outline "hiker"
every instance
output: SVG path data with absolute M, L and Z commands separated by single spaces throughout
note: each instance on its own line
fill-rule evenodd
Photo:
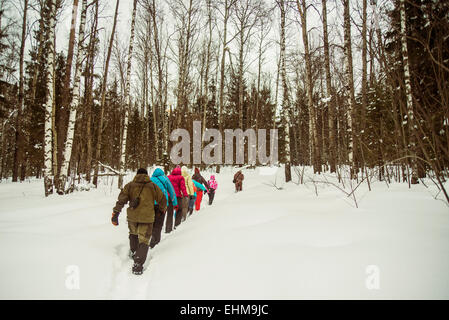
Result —
M 195 168 L 195 172 L 193 176 L 191 178 L 199 183 L 204 185 L 207 192 L 209 191 L 209 187 L 207 182 L 201 174 L 198 168 Z M 203 191 L 202 190 L 198 190 L 197 193 L 197 197 L 195 203 L 195 209 L 196 211 L 200 210 L 201 203 L 203 195 Z
M 146 169 L 140 168 L 133 180 L 124 186 L 119 195 L 115 206 L 113 210 L 111 221 L 113 225 L 118 226 L 119 222 L 118 219 L 121 211 L 125 204 L 129 203 L 127 210 L 127 218 L 129 230 L 130 250 L 130 256 L 135 260 L 131 271 L 135 274 L 142 274 L 145 261 L 147 256 L 149 244 L 155 219 L 155 200 L 158 205 L 160 210 L 165 211 L 167 201 L 163 193 L 151 180 Z
M 195 198 L 194 185 L 191 177 L 189 174 L 188 169 L 186 166 L 182 166 L 181 171 L 181 173 L 185 180 L 185 185 L 187 192 L 189 196 L 188 201 L 184 200 L 182 214 L 182 220 L 185 221 L 187 217 L 187 212 L 193 211 L 194 204 L 195 202 Z
M 214 175 L 211 175 L 210 179 L 208 182 L 209 191 L 208 192 L 209 201 L 209 205 L 212 205 L 217 187 L 218 187 L 218 184 L 216 180 Z
M 151 181 L 157 185 L 166 197 L 167 201 L 166 203 L 168 208 L 169 201 L 173 208 L 177 208 L 177 198 L 173 187 L 170 181 L 164 173 L 160 168 L 156 168 L 151 177 Z M 151 240 L 150 244 L 150 248 L 152 248 L 160 242 L 161 234 L 166 212 L 161 210 L 158 205 L 155 207 L 160 209 L 155 212 L 155 218 Z
M 193 179 L 192 180 L 194 184 L 195 196 L 196 202 L 195 200 L 195 204 L 196 204 L 198 200 L 198 195 L 201 194 L 202 196 L 203 192 L 207 192 L 207 189 L 200 183 Z M 191 212 L 189 207 L 189 217 L 193 212 L 193 205 Z M 197 211 L 199 210 L 199 206 L 198 206 L 196 210 Z
M 243 191 L 242 190 L 242 182 L 244 179 L 244 175 L 240 169 L 239 172 L 238 170 L 234 176 L 233 182 L 235 185 L 235 192 Z
M 175 223 L 174 228 L 176 228 L 181 222 L 182 215 L 180 211 L 182 210 L 184 199 L 188 199 L 188 194 L 186 190 L 184 177 L 181 174 L 181 169 L 178 165 L 177 167 L 173 169 L 171 174 L 168 177 L 174 189 L 176 195 L 177 201 L 177 206 L 174 206 L 170 201 L 167 212 L 166 229 L 165 233 L 171 233 L 173 226 L 173 215 L 175 215 Z

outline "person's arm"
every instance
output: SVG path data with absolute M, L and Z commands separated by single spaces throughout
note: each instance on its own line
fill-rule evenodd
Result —
M 176 206 L 177 204 L 177 198 L 173 187 L 170 180 L 167 178 L 166 177 L 167 189 L 168 190 L 173 206 Z
M 164 194 L 158 186 L 152 182 L 153 184 L 154 195 L 153 193 L 154 199 L 157 203 L 161 212 L 165 212 L 165 210 L 167 206 L 167 199 L 166 199 Z
M 207 190 L 207 192 L 211 191 L 209 189 L 209 185 L 205 178 L 201 176 L 201 180 L 200 182 L 204 185 Z
M 118 197 L 118 199 L 114 208 L 113 207 L 113 212 L 111 220 L 112 224 L 116 225 L 117 227 L 118 223 L 118 218 L 121 211 L 125 204 L 128 203 L 129 199 L 129 184 L 126 184 L 124 188 L 121 191 Z
M 185 179 L 182 175 L 181 177 L 180 184 L 180 189 L 183 196 L 183 197 L 187 197 L 190 195 L 187 192 L 186 188 L 186 184 Z

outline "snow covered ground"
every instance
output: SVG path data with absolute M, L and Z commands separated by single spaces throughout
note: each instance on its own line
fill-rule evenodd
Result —
M 263 169 L 245 170 L 244 192 L 233 193 L 232 168 L 227 168 L 217 176 L 219 186 L 214 204 L 209 207 L 204 200 L 202 210 L 195 213 L 175 231 L 168 235 L 163 234 L 161 243 L 150 252 L 143 276 L 131 275 L 132 263 L 128 256 L 126 212 L 122 212 L 119 227 L 110 224 L 111 211 L 117 197 L 116 181 L 104 180 L 97 190 L 44 198 L 42 180 L 33 180 L 22 183 L 0 182 L 0 299 L 282 299 L 449 299 L 449 208 L 441 201 L 432 198 L 436 192 L 430 184 L 413 186 L 411 190 L 404 184 L 373 183 L 370 193 L 365 183 L 356 191 L 359 208 L 338 189 L 330 185 L 318 184 L 318 197 L 313 184 L 282 183 L 283 169 L 275 175 L 265 175 Z M 72 281 L 79 271 L 79 289 L 73 288 Z M 275 180 L 281 191 L 270 185 Z

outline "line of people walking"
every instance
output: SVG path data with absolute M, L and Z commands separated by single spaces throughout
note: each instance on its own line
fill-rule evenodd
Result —
M 142 168 L 138 170 L 136 175 L 132 181 L 124 186 L 119 195 L 111 219 L 113 225 L 118 226 L 119 215 L 125 204 L 129 203 L 127 210 L 127 217 L 129 229 L 130 256 L 134 261 L 132 272 L 136 274 L 142 274 L 149 247 L 153 248 L 160 242 L 162 229 L 165 221 L 165 232 L 169 233 L 175 229 L 195 211 L 200 211 L 204 193 L 208 194 L 208 204 L 212 205 L 218 184 L 213 174 L 208 181 L 202 176 L 199 169 L 195 168 L 193 176 L 190 175 L 189 170 L 186 166 L 181 167 L 176 166 L 168 176 L 159 168 L 155 169 L 150 178 L 146 169 Z

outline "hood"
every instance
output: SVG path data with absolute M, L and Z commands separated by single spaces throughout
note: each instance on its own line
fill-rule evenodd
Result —
M 150 182 L 150 177 L 146 174 L 138 174 L 134 177 L 133 181 L 137 183 L 146 183 Z
M 213 175 L 211 175 L 210 178 L 211 180 L 215 180 L 215 176 Z
M 158 168 L 156 168 L 152 175 L 152 177 L 158 177 L 163 176 L 165 175 L 162 169 Z
M 174 175 L 181 175 L 181 169 L 178 165 L 176 168 L 174 168 L 171 174 Z
M 181 171 L 181 172 L 183 176 L 187 176 L 189 175 L 188 168 L 186 166 L 182 166 Z

